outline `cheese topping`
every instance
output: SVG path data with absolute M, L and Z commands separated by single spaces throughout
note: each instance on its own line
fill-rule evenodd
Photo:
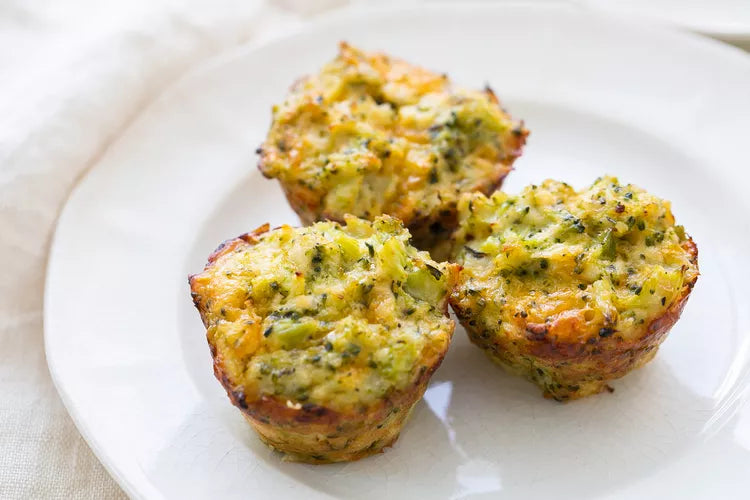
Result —
M 243 392 L 248 403 L 265 395 L 287 400 L 291 405 L 314 404 L 342 411 L 366 407 L 396 391 L 405 389 L 443 356 L 452 335 L 453 322 L 444 315 L 447 291 L 452 279 L 450 265 L 436 263 L 409 245 L 409 234 L 398 221 L 389 217 L 380 217 L 372 223 L 348 216 L 345 227 L 333 222 L 322 222 L 306 228 L 281 227 L 261 235 L 255 244 L 242 244 L 223 254 L 202 273 L 193 278 L 193 289 L 205 307 L 208 338 L 230 379 Z
M 681 226 L 677 226 L 668 201 L 662 200 L 633 185 L 621 185 L 615 177 L 599 178 L 591 187 L 577 192 L 567 184 L 550 180 L 526 188 L 516 197 L 499 191 L 489 198 L 479 195 L 466 196 L 459 204 L 460 229 L 456 236 L 456 260 L 463 266 L 459 286 L 451 299 L 462 309 L 469 311 L 481 328 L 510 337 L 535 337 L 575 343 L 598 337 L 611 337 L 632 341 L 646 332 L 650 322 L 659 317 L 682 295 L 685 286 L 692 286 L 698 274 L 697 264 L 688 248 L 692 245 Z
M 339 56 L 318 74 L 297 83 L 284 103 L 273 108 L 273 123 L 262 151 L 260 170 L 268 177 L 280 179 L 295 200 L 295 208 L 308 221 L 329 217 L 340 220 L 345 212 L 369 219 L 383 213 L 398 217 L 407 225 L 421 217 L 435 217 L 446 207 L 454 208 L 459 192 L 479 190 L 490 192 L 508 172 L 513 161 L 520 153 L 527 131 L 503 111 L 491 91 L 473 91 L 454 87 L 446 77 L 381 54 L 368 54 L 342 43 Z

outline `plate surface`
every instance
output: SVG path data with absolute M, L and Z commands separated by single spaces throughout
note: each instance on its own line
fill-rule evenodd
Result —
M 435 6 L 376 13 L 342 14 L 323 21 L 307 32 L 258 48 L 241 50 L 212 63 L 182 80 L 139 117 L 75 190 L 60 218 L 49 261 L 45 305 L 46 350 L 51 373 L 70 413 L 99 458 L 130 495 L 141 498 L 482 498 L 700 497 L 745 498 L 750 481 L 750 410 L 746 404 L 750 365 L 750 314 L 745 286 L 749 282 L 748 132 L 750 128 L 750 59 L 738 51 L 693 36 L 632 25 L 604 15 L 561 6 L 482 6 L 471 9 Z M 281 100 L 289 83 L 333 57 L 341 38 L 370 49 L 383 49 L 431 68 L 448 71 L 458 82 L 477 87 L 490 82 L 513 116 L 523 117 L 532 131 L 525 154 L 505 184 L 514 193 L 527 183 L 554 177 L 581 187 L 608 172 L 673 201 L 674 212 L 699 244 L 702 275 L 682 318 L 652 364 L 613 384 L 617 391 L 564 405 L 544 399 L 533 385 L 503 373 L 470 344 L 460 327 L 446 359 L 395 446 L 379 456 L 349 464 L 318 466 L 284 463 L 260 443 L 213 377 L 204 331 L 190 300 L 186 276 L 200 269 L 217 243 L 263 224 L 297 223 L 278 186 L 257 173 L 255 151 L 269 125 L 271 104 Z

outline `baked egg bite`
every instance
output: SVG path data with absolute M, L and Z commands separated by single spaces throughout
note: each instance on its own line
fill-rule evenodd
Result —
M 273 107 L 272 124 L 260 152 L 259 168 L 265 177 L 278 179 L 291 205 L 305 224 L 327 219 L 342 221 L 347 213 L 371 220 L 383 213 L 400 218 L 411 232 L 417 247 L 428 250 L 437 242 L 448 239 L 456 224 L 456 205 L 460 192 L 491 193 L 499 186 L 521 151 L 528 133 L 522 122 L 514 121 L 503 109 L 491 89 L 476 91 L 454 86 L 445 74 L 435 73 L 381 53 L 367 53 L 341 42 L 338 56 L 318 73 L 295 83 L 285 101 Z
M 513 373 L 524 376 L 542 388 L 545 396 L 560 400 L 575 399 L 609 389 L 609 382 L 650 361 L 681 313 L 698 277 L 697 247 L 681 226 L 676 225 L 669 202 L 658 198 L 631 184 L 623 185 L 614 177 L 598 178 L 591 186 L 578 192 L 565 183 L 548 180 L 539 185 L 528 186 L 517 196 L 496 192 L 489 198 L 479 194 L 465 196 L 459 204 L 459 228 L 454 236 L 456 261 L 463 267 L 449 301 L 471 339 L 495 361 Z
M 210 257 L 204 271 L 189 278 L 193 299 L 206 328 L 216 376 L 230 397 L 265 443 L 284 454 L 286 460 L 321 463 L 355 460 L 381 451 L 395 441 L 414 404 L 422 397 L 431 376 L 443 360 L 455 326 L 447 314 L 447 296 L 457 269 L 455 265 L 435 262 L 409 244 L 409 233 L 398 220 L 384 215 L 371 222 L 346 215 L 344 225 L 325 221 L 301 229 L 285 225 L 269 231 L 268 225 L 223 244 Z

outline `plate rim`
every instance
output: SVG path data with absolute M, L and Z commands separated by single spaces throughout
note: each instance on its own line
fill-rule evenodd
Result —
M 653 14 L 646 10 L 627 10 L 591 0 L 569 0 L 582 7 L 636 20 L 646 23 L 650 23 L 667 28 L 675 28 L 684 32 L 710 37 L 724 43 L 733 44 L 744 44 L 750 41 L 750 23 L 744 28 L 734 28 L 723 23 L 684 22 Z

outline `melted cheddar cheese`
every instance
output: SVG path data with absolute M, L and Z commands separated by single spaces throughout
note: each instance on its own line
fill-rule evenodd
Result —
M 347 215 L 345 225 L 325 221 L 302 229 L 284 226 L 259 235 L 255 241 L 226 249 L 200 274 L 191 278 L 194 296 L 202 311 L 214 357 L 248 404 L 270 395 L 294 407 L 311 404 L 343 412 L 368 408 L 389 395 L 408 388 L 427 368 L 434 368 L 448 348 L 454 324 L 445 314 L 447 293 L 453 279 L 451 265 L 434 263 L 427 254 L 409 246 L 409 234 L 398 220 L 385 216 L 369 222 Z
M 675 301 L 682 298 L 684 286 L 693 284 L 699 271 L 692 255 L 686 248 L 687 237 L 682 227 L 677 226 L 668 201 L 662 200 L 633 185 L 621 185 L 616 178 L 606 177 L 578 192 L 567 184 L 550 180 L 526 188 L 517 196 L 498 192 L 488 198 L 480 195 L 467 196 L 459 205 L 460 229 L 456 236 L 456 258 L 463 267 L 459 285 L 452 299 L 461 309 L 470 311 L 474 322 L 495 335 L 514 337 L 545 336 L 553 341 L 574 343 L 610 337 L 628 341 L 643 335 L 652 321 L 664 314 Z
M 426 220 L 427 225 L 454 209 L 459 194 L 468 191 L 491 192 L 509 171 L 523 144 L 528 132 L 505 113 L 490 90 L 476 91 L 454 87 L 445 75 L 431 72 L 383 54 L 364 52 L 342 43 L 339 55 L 318 73 L 297 83 L 283 103 L 274 107 L 272 125 L 261 151 L 260 169 L 265 176 L 280 180 L 294 208 L 305 222 L 326 219 L 341 220 L 347 212 L 369 220 L 383 213 L 397 217 L 410 227 L 414 221 Z

